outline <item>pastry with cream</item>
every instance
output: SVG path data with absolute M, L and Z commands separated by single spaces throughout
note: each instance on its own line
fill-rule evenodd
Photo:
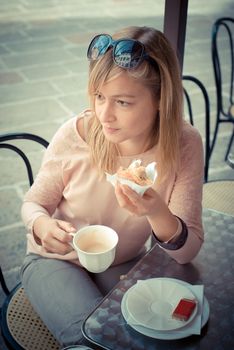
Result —
M 141 186 L 153 185 L 153 181 L 147 176 L 146 169 L 145 167 L 141 165 L 137 165 L 137 166 L 125 168 L 121 167 L 119 169 L 117 172 L 117 176 L 121 178 L 123 178 L 133 182 Z
M 156 166 L 156 162 L 153 162 L 144 167 L 142 164 L 142 160 L 138 159 L 132 162 L 128 167 L 120 167 L 117 172 L 113 175 L 106 173 L 106 178 L 108 182 L 115 186 L 117 182 L 124 184 L 128 186 L 142 197 L 146 190 L 151 187 L 154 183 L 156 179 L 157 175 Z

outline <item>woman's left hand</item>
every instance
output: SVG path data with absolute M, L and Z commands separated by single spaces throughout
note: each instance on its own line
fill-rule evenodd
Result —
M 153 231 L 157 232 L 157 236 L 160 241 L 165 242 L 172 238 L 172 237 L 178 229 L 178 220 L 170 211 L 166 203 L 162 200 L 160 196 L 154 189 L 150 188 L 141 196 L 129 187 L 126 185 L 120 184 L 118 183 L 115 187 L 115 193 L 120 207 L 127 209 L 130 213 L 134 214 L 139 217 L 146 216 L 149 223 Z
M 150 188 L 145 192 L 143 196 L 141 196 L 134 191 L 129 186 L 117 183 L 115 187 L 115 191 L 116 197 L 120 206 L 121 207 L 126 209 L 133 214 L 140 216 L 150 216 L 154 215 L 159 212 L 162 205 L 162 200 L 155 190 Z

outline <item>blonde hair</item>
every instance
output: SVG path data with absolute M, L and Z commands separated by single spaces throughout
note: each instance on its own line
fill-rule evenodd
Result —
M 151 137 L 151 144 L 154 145 L 158 144 L 159 150 L 158 171 L 161 179 L 171 171 L 177 171 L 179 164 L 179 139 L 181 130 L 182 112 L 182 100 L 183 92 L 179 64 L 175 53 L 166 37 L 159 31 L 153 28 L 147 27 L 128 27 L 113 35 L 113 39 L 128 38 L 136 39 L 144 44 L 146 52 L 156 63 L 155 66 L 145 60 L 135 69 L 125 71 L 130 76 L 150 89 L 153 95 L 159 102 L 159 118 L 155 118 L 156 122 Z M 88 93 L 90 97 L 91 108 L 93 116 L 90 122 L 90 127 L 88 132 L 87 141 L 90 146 L 91 156 L 92 162 L 97 166 L 101 173 L 106 172 L 112 172 L 116 171 L 116 161 L 118 154 L 117 146 L 108 141 L 103 134 L 101 125 L 95 114 L 94 95 L 101 87 L 105 83 L 113 79 L 123 72 L 123 68 L 118 67 L 113 61 L 112 56 L 112 49 L 109 49 L 99 60 L 90 62 Z

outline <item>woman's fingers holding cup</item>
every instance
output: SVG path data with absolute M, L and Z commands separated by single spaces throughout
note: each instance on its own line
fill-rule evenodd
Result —
M 72 224 L 66 221 L 60 220 L 56 220 L 57 223 L 60 228 L 69 233 L 70 232 L 76 232 L 76 228 L 72 226 Z
M 64 221 L 60 220 L 56 220 L 57 225 L 59 229 L 57 230 L 56 231 L 56 238 L 62 242 L 66 243 L 67 242 L 71 242 L 72 240 L 73 235 L 76 231 L 76 228 L 73 227 L 71 223 Z
M 50 223 L 49 222 L 47 226 L 42 239 L 42 244 L 45 249 L 49 252 L 56 253 L 64 255 L 72 250 L 70 243 L 72 240 L 71 232 L 75 232 L 76 230 L 70 223 L 60 220 L 52 219 Z
M 49 245 L 45 245 L 44 247 L 47 251 L 48 252 L 63 255 L 67 254 L 73 250 L 72 246 L 70 244 L 66 243 L 62 243 L 61 241 L 54 239 L 55 240 L 51 241 Z

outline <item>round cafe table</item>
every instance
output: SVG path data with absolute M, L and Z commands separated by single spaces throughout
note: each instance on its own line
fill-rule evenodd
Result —
M 120 350 L 175 350 L 179 349 L 194 350 L 202 350 L 213 349 L 217 350 L 234 349 L 234 339 L 233 335 L 234 321 L 234 216 L 224 214 L 213 210 L 205 209 L 203 213 L 203 219 L 205 234 L 205 241 L 199 253 L 191 263 L 183 265 L 178 264 L 156 245 L 148 252 L 87 317 L 82 326 L 83 335 L 92 343 L 97 345 L 99 349 Z M 160 340 L 141 334 L 127 324 L 121 312 L 121 301 L 126 291 L 139 280 L 163 277 L 175 278 L 196 285 L 204 285 L 204 294 L 208 301 L 210 309 L 209 319 L 207 323 L 202 329 L 200 335 L 192 335 L 182 339 L 172 340 Z

